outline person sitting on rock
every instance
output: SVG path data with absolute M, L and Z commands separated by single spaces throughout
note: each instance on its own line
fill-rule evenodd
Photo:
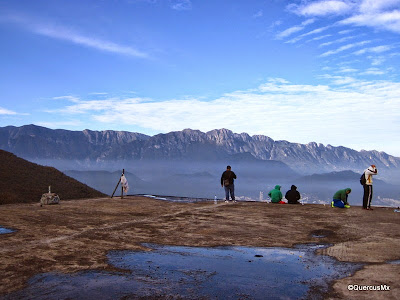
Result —
M 350 205 L 349 205 L 347 200 L 349 192 L 350 193 L 351 193 L 351 189 L 349 188 L 345 188 L 347 189 L 342 189 L 336 192 L 333 197 L 333 201 L 331 202 L 331 206 L 333 207 L 346 208 L 350 208 Z
M 285 197 L 288 201 L 289 204 L 299 204 L 298 200 L 300 199 L 300 194 L 297 190 L 297 187 L 294 185 L 292 185 L 290 190 L 287 191 L 285 195 Z
M 282 201 L 282 194 L 280 190 L 281 186 L 280 185 L 276 185 L 274 189 L 269 192 L 268 195 L 271 199 L 271 203 L 279 203 L 283 204 L 286 203 Z

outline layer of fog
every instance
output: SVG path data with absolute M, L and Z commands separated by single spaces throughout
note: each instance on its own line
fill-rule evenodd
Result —
M 307 176 L 303 173 L 296 172 L 283 163 L 272 161 L 219 161 L 215 162 L 199 161 L 192 162 L 184 161 L 126 161 L 104 162 L 51 160 L 53 161 L 35 161 L 43 165 L 51 165 L 61 170 L 66 174 L 106 194 L 111 195 L 115 188 L 123 168 L 130 187 L 129 194 L 147 194 L 171 196 L 204 198 L 213 199 L 215 195 L 220 199 L 224 198 L 224 190 L 220 184 L 220 178 L 227 165 L 231 165 L 238 178 L 235 182 L 235 191 L 238 199 L 255 200 L 260 200 L 260 191 L 263 195 L 262 200 L 267 200 L 267 193 L 276 185 L 280 185 L 283 196 L 292 184 L 296 185 L 306 203 L 330 203 L 335 192 L 340 189 L 351 188 L 352 192 L 349 197 L 350 204 L 357 205 L 362 205 L 362 199 L 363 189 L 359 182 L 360 174 L 349 171 L 345 172 L 330 173 L 326 175 Z M 374 192 L 373 205 L 400 206 L 400 186 L 386 183 L 377 175 L 374 182 Z M 114 195 L 121 195 L 120 187 Z

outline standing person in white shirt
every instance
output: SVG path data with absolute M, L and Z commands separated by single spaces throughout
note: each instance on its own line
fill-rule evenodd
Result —
M 370 210 L 372 210 L 371 206 L 372 194 L 373 196 L 372 177 L 373 175 L 377 175 L 377 170 L 375 165 L 371 165 L 371 166 L 367 168 L 364 172 L 365 179 L 365 183 L 363 186 L 364 190 L 363 201 L 363 209 Z

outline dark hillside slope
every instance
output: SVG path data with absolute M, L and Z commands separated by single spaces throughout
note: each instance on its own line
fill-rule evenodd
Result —
M 54 168 L 41 166 L 27 161 L 12 154 L 6 151 L 0 150 L 0 204 L 13 203 L 18 203 L 39 202 L 42 194 L 48 192 L 48 186 L 51 186 L 51 191 L 58 194 L 61 200 L 100 197 L 105 195 L 76 180 L 66 175 Z

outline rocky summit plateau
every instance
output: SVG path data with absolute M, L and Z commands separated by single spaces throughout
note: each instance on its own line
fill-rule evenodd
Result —
M 373 300 L 400 299 L 400 281 L 398 215 L 390 208 L 378 208 L 373 211 L 365 211 L 360 207 L 344 210 L 321 205 L 285 205 L 256 202 L 218 203 L 204 201 L 195 203 L 179 203 L 133 196 L 123 198 L 104 198 L 64 201 L 59 205 L 40 207 L 39 203 L 3 205 L 0 210 L 0 224 L 6 228 L 13 228 L 14 232 L 0 235 L 0 299 L 229 299 L 369 299 Z M 298 280 L 298 274 L 312 275 L 317 270 L 323 269 L 326 261 L 332 261 L 330 275 L 322 276 L 317 279 Z M 241 268 L 237 267 L 235 255 L 224 253 L 222 246 L 240 251 Z M 320 245 L 313 250 L 318 254 L 311 257 L 303 250 L 302 245 Z M 191 251 L 182 253 L 179 249 L 168 250 L 164 245 L 183 246 Z M 165 251 L 160 254 L 154 246 L 159 245 L 176 256 L 169 256 Z M 362 290 L 363 286 L 385 287 L 385 290 Z M 336 269 L 343 264 L 356 266 L 351 270 Z M 114 254 L 122 252 L 133 259 L 128 261 Z M 168 257 L 166 262 L 159 261 L 156 257 Z M 211 256 L 204 252 L 205 248 L 214 252 Z M 262 262 L 273 262 L 268 269 Z M 287 267 L 293 265 L 295 270 L 289 273 Z M 136 255 L 146 255 L 135 261 Z M 204 262 L 206 255 L 213 260 Z M 234 270 L 239 271 L 239 275 L 235 276 Z M 181 264 L 182 260 L 192 264 Z

